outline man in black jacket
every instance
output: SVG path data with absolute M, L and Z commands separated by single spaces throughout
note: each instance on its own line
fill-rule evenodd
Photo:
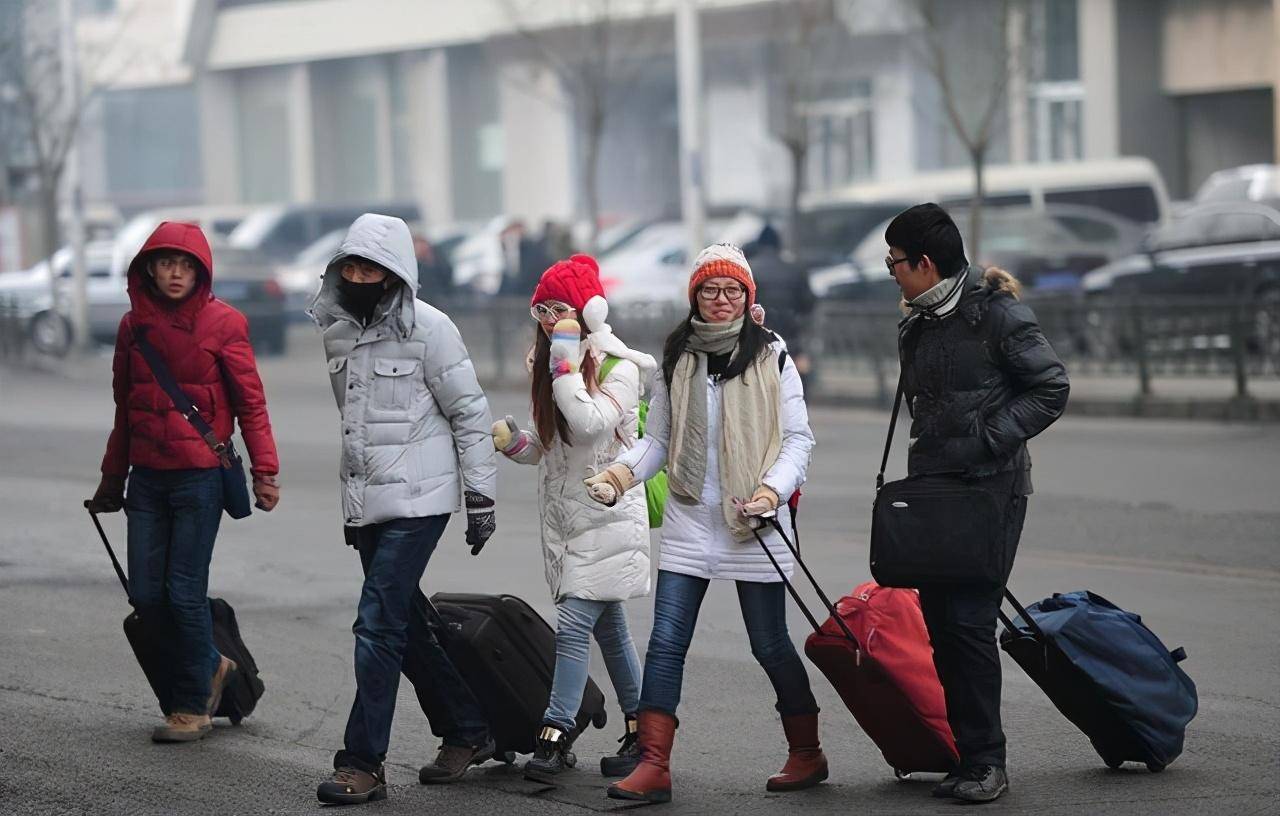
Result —
M 912 418 L 908 475 L 955 474 L 994 494 L 1005 508 L 1003 544 L 1006 580 L 1021 533 L 1032 485 L 1027 441 L 1050 426 L 1063 413 L 1070 389 L 1066 369 L 1045 338 L 1031 309 L 1019 301 L 1019 283 L 1004 270 L 969 267 L 959 231 L 950 216 L 935 204 L 922 204 L 902 212 L 888 225 L 885 237 L 890 249 L 886 264 L 900 287 L 908 314 L 899 327 L 899 355 L 904 374 L 903 391 Z M 934 795 L 972 802 L 991 802 L 1007 791 L 1005 740 L 1000 721 L 1001 669 L 994 632 L 1004 584 L 954 584 L 919 587 L 922 607 L 961 760 L 960 767 L 934 790 Z

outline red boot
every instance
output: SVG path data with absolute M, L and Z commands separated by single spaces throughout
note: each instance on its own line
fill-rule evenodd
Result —
M 773 792 L 796 791 L 814 786 L 828 778 L 828 764 L 819 744 L 818 733 L 818 714 L 783 716 L 782 722 L 789 745 L 789 756 L 781 771 L 767 779 L 766 790 Z
M 638 716 L 638 739 L 641 755 L 640 763 L 630 775 L 608 788 L 608 797 L 618 799 L 663 803 L 671 801 L 671 782 L 669 762 L 678 721 L 673 715 L 657 711 L 639 711 Z

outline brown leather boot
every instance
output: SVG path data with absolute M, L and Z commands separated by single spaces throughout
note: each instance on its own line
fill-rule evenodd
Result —
M 662 803 L 671 801 L 671 782 L 669 762 L 678 720 L 673 715 L 657 711 L 640 711 L 637 716 L 638 724 L 638 742 L 640 747 L 641 759 L 636 769 L 624 779 L 608 787 L 608 797 L 616 799 Z
M 789 744 L 789 755 L 781 771 L 767 779 L 766 790 L 773 792 L 796 791 L 814 786 L 828 778 L 828 764 L 819 744 L 818 731 L 818 714 L 786 716 L 782 718 L 783 727 Z

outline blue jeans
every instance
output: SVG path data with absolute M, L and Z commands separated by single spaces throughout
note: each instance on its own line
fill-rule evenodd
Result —
M 429 625 L 430 619 L 419 584 L 433 551 L 449 520 L 447 514 L 422 518 L 407 518 L 345 530 L 358 549 L 365 578 L 353 631 L 356 637 L 354 656 L 357 691 L 345 731 L 345 749 L 335 757 L 335 766 L 348 764 L 371 771 L 383 762 L 387 751 L 401 670 L 412 683 L 434 734 L 450 745 L 479 746 L 489 742 L 488 723 L 476 698 L 446 654 Z
M 223 510 L 221 475 L 217 469 L 159 470 L 134 466 L 129 476 L 125 506 L 127 513 L 127 553 L 130 598 L 139 607 L 168 605 L 177 636 L 170 673 L 168 711 L 201 714 L 205 713 L 211 691 L 211 679 L 221 659 L 213 643 L 211 619 L 207 595 L 210 561 Z
M 685 659 L 691 642 L 701 603 L 709 583 L 708 579 L 660 570 L 658 574 L 653 627 L 645 660 L 640 709 L 660 711 L 674 716 L 680 700 Z M 781 582 L 769 583 L 737 581 L 738 596 L 753 655 L 764 670 L 774 688 L 777 697 L 776 708 L 782 716 L 817 713 L 818 709 L 805 668 L 790 639 L 785 618 L 785 587 Z
M 641 671 L 639 660 L 630 635 L 623 602 L 617 601 L 602 602 L 569 597 L 557 604 L 556 661 L 550 699 L 543 721 L 571 733 L 574 729 L 588 677 L 590 650 L 590 637 L 593 631 L 602 651 L 607 669 L 624 715 L 635 714 L 639 702 Z

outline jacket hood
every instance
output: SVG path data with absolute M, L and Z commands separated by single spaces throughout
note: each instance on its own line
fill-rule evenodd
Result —
M 130 263 L 127 274 L 127 287 L 132 310 L 146 317 L 165 307 L 162 296 L 154 292 L 147 278 L 147 259 L 150 254 L 159 250 L 178 250 L 194 256 L 204 269 L 197 271 L 196 288 L 191 295 L 174 309 L 177 314 L 190 320 L 209 301 L 213 299 L 212 286 L 213 263 L 210 246 L 200 227 L 191 223 L 166 221 L 159 224 Z
M 367 212 L 358 217 L 349 229 L 347 235 L 327 266 L 318 293 L 307 313 L 323 328 L 343 316 L 349 317 L 338 298 L 337 288 L 341 264 L 349 257 L 356 257 L 381 265 L 405 285 L 395 288 L 377 307 L 370 325 L 388 317 L 398 320 L 402 334 L 410 332 L 414 324 L 414 302 L 419 285 L 417 263 L 410 229 L 401 218 Z
M 987 268 L 982 276 L 982 285 L 992 292 L 1009 294 L 1015 299 L 1020 299 L 1022 287 L 1019 281 L 1010 273 L 998 267 L 993 266 Z

